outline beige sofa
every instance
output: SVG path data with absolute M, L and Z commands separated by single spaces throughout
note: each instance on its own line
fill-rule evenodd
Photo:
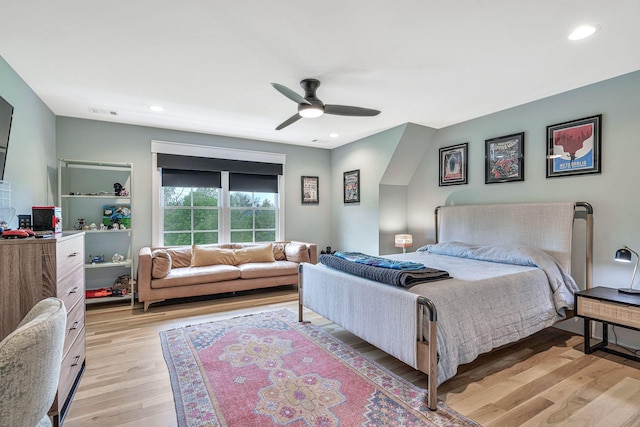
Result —
M 144 303 L 145 312 L 150 304 L 168 299 L 207 295 L 285 285 L 293 285 L 298 283 L 298 267 L 301 262 L 317 263 L 317 245 L 309 243 L 292 241 L 263 244 L 233 244 L 199 245 L 176 247 L 142 247 L 139 252 L 137 281 L 139 301 Z

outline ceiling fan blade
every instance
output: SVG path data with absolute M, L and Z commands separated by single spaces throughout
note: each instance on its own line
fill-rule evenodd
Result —
M 280 84 L 276 83 L 271 83 L 273 87 L 277 90 L 282 94 L 295 102 L 299 104 L 310 104 L 306 99 L 292 90 Z
M 276 130 L 280 130 L 292 124 L 301 118 L 303 118 L 297 113 L 282 123 L 277 127 L 276 126 Z
M 346 116 L 375 116 L 381 113 L 379 110 L 370 109 L 366 108 L 350 106 L 338 105 L 334 105 L 326 104 L 324 107 L 325 114 L 339 115 Z

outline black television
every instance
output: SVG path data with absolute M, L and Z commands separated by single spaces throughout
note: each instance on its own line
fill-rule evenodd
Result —
M 4 180 L 4 172 L 11 128 L 13 112 L 13 106 L 7 102 L 4 98 L 0 96 L 0 180 Z

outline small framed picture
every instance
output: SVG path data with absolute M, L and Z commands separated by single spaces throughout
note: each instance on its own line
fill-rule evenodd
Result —
M 485 184 L 498 183 L 517 181 L 524 181 L 524 132 L 485 140 Z
M 312 176 L 301 176 L 301 204 L 319 204 L 319 178 Z
M 343 172 L 344 203 L 360 203 L 360 178 L 359 180 L 360 170 L 354 170 L 353 171 Z
M 601 123 L 602 115 L 594 116 L 553 125 L 547 126 L 547 157 L 546 178 L 554 177 L 601 173 Z
M 439 168 L 439 185 L 443 186 L 463 184 L 467 184 L 467 170 L 468 148 L 468 143 L 464 143 L 456 145 L 445 147 L 439 149 L 439 157 L 440 161 Z

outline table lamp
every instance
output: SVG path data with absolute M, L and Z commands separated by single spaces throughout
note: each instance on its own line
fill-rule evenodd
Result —
M 412 235 L 408 234 L 399 234 L 395 235 L 395 247 L 401 248 L 403 249 L 403 253 L 406 253 L 406 248 L 411 247 L 412 245 Z
M 637 260 L 634 268 L 630 284 L 628 288 L 619 288 L 618 291 L 623 293 L 632 294 L 640 294 L 640 290 L 633 289 L 633 285 L 640 260 L 639 254 L 626 246 L 622 248 L 617 250 L 615 256 L 614 260 L 621 262 L 631 262 L 632 254 L 635 254 Z

